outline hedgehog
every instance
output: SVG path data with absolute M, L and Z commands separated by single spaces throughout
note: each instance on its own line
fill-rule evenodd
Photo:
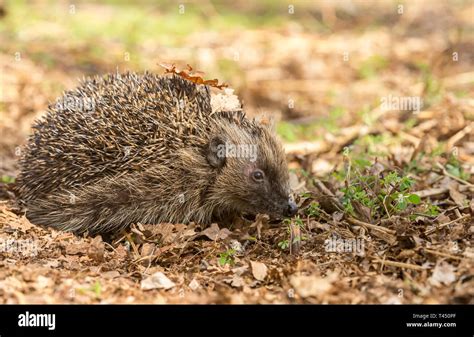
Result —
M 65 231 L 94 234 L 118 232 L 132 224 L 188 223 L 193 222 L 205 225 L 215 222 L 222 222 L 243 215 L 268 214 L 273 220 L 293 216 L 298 209 L 290 193 L 288 168 L 283 148 L 272 128 L 267 124 L 248 118 L 242 110 L 212 111 L 210 88 L 175 75 L 169 76 L 150 73 L 117 73 L 83 79 L 75 90 L 67 91 L 56 102 L 49 105 L 46 114 L 35 123 L 19 163 L 20 171 L 16 183 L 16 191 L 30 221 L 35 224 L 49 226 Z

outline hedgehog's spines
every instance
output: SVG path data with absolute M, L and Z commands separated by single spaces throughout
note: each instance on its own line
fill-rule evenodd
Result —
M 281 162 L 285 158 L 281 148 L 258 123 L 248 120 L 242 111 L 211 112 L 210 89 L 174 75 L 162 77 L 146 72 L 141 75 L 117 72 L 103 77 L 85 78 L 75 90 L 65 91 L 62 97 L 49 106 L 46 114 L 34 126 L 20 162 L 21 171 L 17 179 L 18 193 L 27 208 L 27 216 L 32 222 L 78 232 L 98 232 L 113 231 L 135 222 L 184 222 L 193 221 L 209 223 L 215 214 L 229 214 L 243 209 L 242 196 L 233 201 L 233 193 L 243 193 L 248 190 L 246 177 L 242 177 L 244 161 L 235 161 L 236 168 L 230 168 L 226 177 L 218 177 L 219 171 L 210 166 L 206 154 L 209 142 L 214 137 L 223 137 L 232 144 L 258 145 L 261 161 Z M 287 183 L 286 167 L 282 167 L 277 178 L 281 182 L 277 187 L 283 191 Z

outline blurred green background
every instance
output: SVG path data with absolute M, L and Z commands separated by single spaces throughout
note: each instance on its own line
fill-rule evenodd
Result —
M 5 126 L 16 129 L 15 143 L 21 143 L 27 133 L 33 119 L 44 112 L 46 105 L 66 89 L 74 88 L 78 78 L 115 71 L 141 71 L 164 72 L 157 63 L 168 62 L 184 67 L 188 64 L 206 73 L 205 78 L 217 78 L 231 86 L 242 101 L 248 114 L 270 114 L 282 121 L 277 128 L 286 141 L 310 140 L 319 139 L 323 130 L 336 131 L 342 127 L 359 122 L 369 125 L 374 121 L 373 111 L 380 103 L 380 97 L 388 95 L 423 96 L 426 107 L 439 101 L 447 91 L 459 97 L 472 96 L 473 42 L 473 1 L 439 1 L 435 0 L 405 1 L 254 1 L 246 0 L 224 1 L 43 1 L 19 1 L 5 0 L 0 3 L 3 14 L 0 19 L 0 64 L 2 68 L 0 115 Z M 460 59 L 453 61 L 453 52 L 457 52 Z

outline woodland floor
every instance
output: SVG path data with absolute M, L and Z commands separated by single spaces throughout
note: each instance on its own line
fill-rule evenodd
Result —
M 39 10 L 35 25 L 25 25 L 30 13 L 22 7 L 11 7 L 0 21 L 0 64 L 2 68 L 0 115 L 0 303 L 474 303 L 474 81 L 473 3 L 468 1 L 451 8 L 437 0 L 405 4 L 405 15 L 397 14 L 396 2 L 386 1 L 382 6 L 359 1 L 352 10 L 327 6 L 298 10 L 307 14 L 281 22 L 248 22 L 243 26 L 207 29 L 200 13 L 191 12 L 189 19 L 194 26 L 179 35 L 174 45 L 161 35 L 157 39 L 134 24 L 135 17 L 161 10 L 113 9 L 109 6 L 90 5 L 77 9 L 77 17 L 65 18 L 57 12 L 71 10 L 65 5 L 49 12 Z M 288 154 L 292 183 L 300 209 L 298 216 L 279 224 L 269 224 L 261 215 L 254 221 L 243 220 L 230 227 L 171 224 L 137 224 L 111 238 L 80 236 L 30 224 L 6 187 L 14 181 L 18 169 L 16 161 L 33 122 L 65 88 L 73 88 L 78 77 L 116 70 L 148 70 L 162 72 L 155 64 L 162 60 L 191 65 L 231 84 L 250 116 L 263 112 L 277 114 L 279 132 Z M 383 109 L 380 100 L 406 96 L 421 97 L 424 106 L 418 111 L 401 108 Z M 82 17 L 106 27 L 96 27 L 103 35 L 77 30 L 75 21 Z M 122 32 L 113 22 L 118 17 L 136 30 Z M 237 0 L 243 12 L 258 13 L 259 8 L 249 9 Z M 113 33 L 136 37 L 124 42 Z M 315 28 L 307 23 L 317 20 L 321 24 Z M 220 11 L 212 6 L 205 11 Z

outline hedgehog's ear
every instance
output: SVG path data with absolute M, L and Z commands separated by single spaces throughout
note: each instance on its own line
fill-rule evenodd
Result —
M 209 163 L 212 167 L 220 169 L 225 165 L 226 159 L 225 155 L 226 153 L 225 145 L 225 141 L 222 137 L 216 136 L 211 139 L 208 145 L 207 152 L 207 159 Z

